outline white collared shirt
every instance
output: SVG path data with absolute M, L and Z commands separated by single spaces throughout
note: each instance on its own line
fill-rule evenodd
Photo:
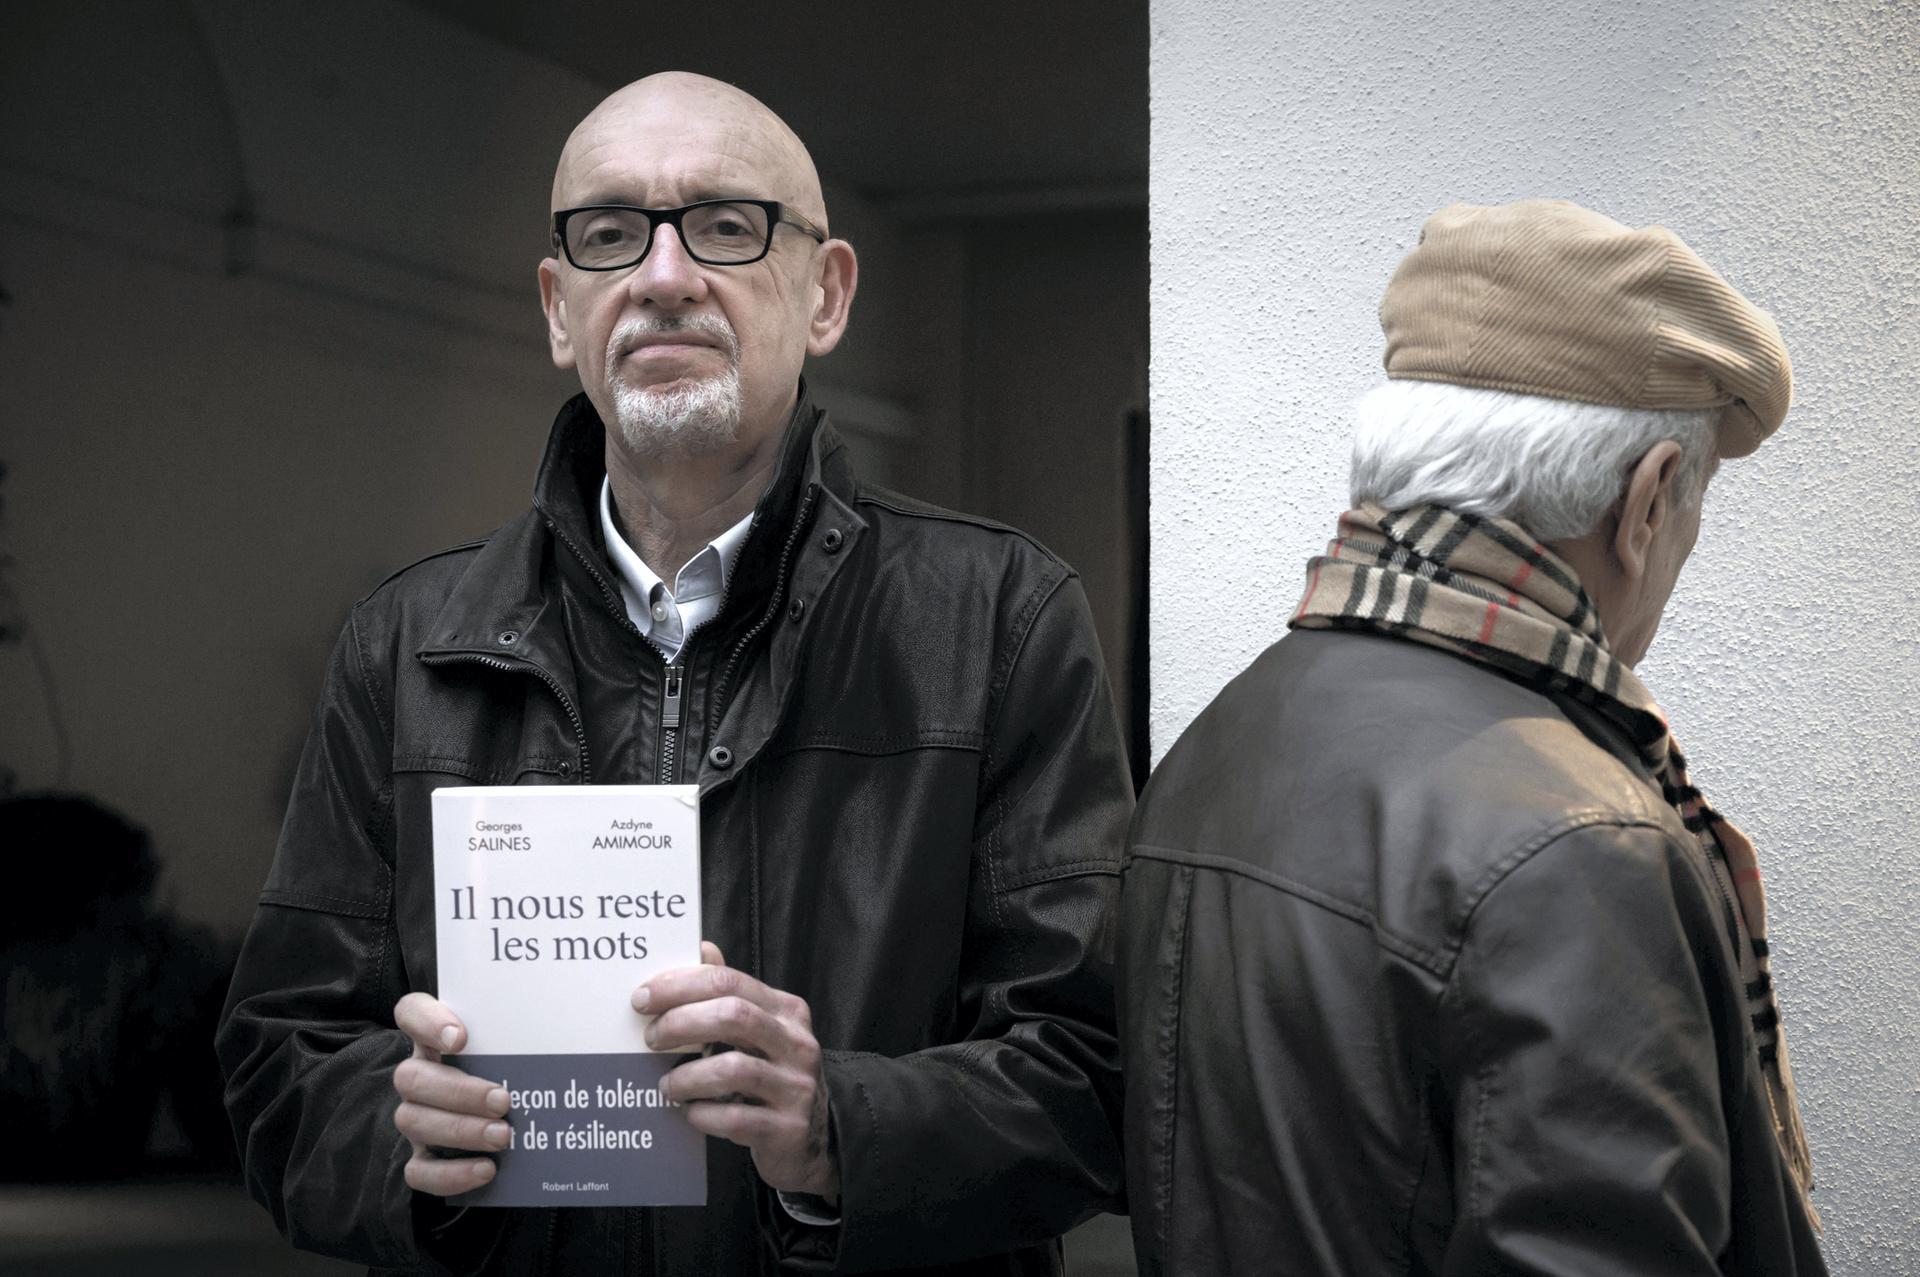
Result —
M 617 576 L 628 615 L 638 630 L 671 661 L 675 660 L 691 634 L 717 615 L 724 597 L 724 591 L 751 523 L 751 514 L 720 534 L 678 570 L 670 588 L 633 550 L 620 532 L 614 514 L 609 480 L 603 480 L 600 502 L 601 523 L 608 556 Z

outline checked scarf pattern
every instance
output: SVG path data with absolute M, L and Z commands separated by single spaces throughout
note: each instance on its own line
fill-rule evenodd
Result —
M 1731 927 L 1777 1140 L 1811 1217 L 1812 1169 L 1770 973 L 1763 886 L 1753 843 L 1712 808 L 1687 778 L 1686 763 L 1647 687 L 1610 651 L 1598 615 L 1570 566 L 1510 520 L 1487 519 L 1427 504 L 1391 512 L 1369 502 L 1344 514 L 1326 555 L 1310 560 L 1306 592 L 1289 623 L 1296 627 L 1364 630 L 1435 646 L 1496 669 L 1519 682 L 1583 702 L 1623 730 L 1697 840 L 1728 900 Z

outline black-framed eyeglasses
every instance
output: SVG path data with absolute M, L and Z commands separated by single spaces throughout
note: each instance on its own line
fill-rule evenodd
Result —
M 657 226 L 670 224 L 692 260 L 709 265 L 746 265 L 763 259 L 770 250 L 775 229 L 782 224 L 793 226 L 823 244 L 828 235 L 809 219 L 773 200 L 711 199 L 668 210 L 617 204 L 588 205 L 561 210 L 552 215 L 554 244 L 576 268 L 593 271 L 611 271 L 633 266 L 648 256 Z

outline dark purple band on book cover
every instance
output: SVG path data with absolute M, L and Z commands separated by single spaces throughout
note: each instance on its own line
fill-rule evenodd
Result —
M 486 1187 L 448 1199 L 455 1205 L 474 1207 L 704 1205 L 706 1200 L 705 1137 L 688 1125 L 682 1109 L 664 1102 L 658 1090 L 661 1077 L 685 1057 L 653 1054 L 465 1055 L 446 1058 L 471 1075 L 499 1082 L 509 1091 L 513 1144 L 495 1157 L 499 1173 Z

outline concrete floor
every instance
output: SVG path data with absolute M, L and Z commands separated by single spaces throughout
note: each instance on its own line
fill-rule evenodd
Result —
M 336 1277 L 365 1273 L 365 1267 L 296 1252 L 279 1236 L 266 1212 L 253 1204 L 240 1186 L 224 1181 L 153 1180 L 99 1185 L 0 1185 L 0 1273 L 8 1277 L 121 1277 L 134 1273 L 156 1277 Z
M 267 1214 L 251 1202 L 240 1187 L 223 1181 L 156 1180 L 117 1184 L 48 1186 L 16 1184 L 0 1185 L 0 1277 L 122 1277 L 133 1272 L 148 1277 L 336 1277 L 364 1273 L 364 1268 L 293 1251 L 279 1236 Z M 1066 1241 L 1067 1271 L 1074 1277 L 1129 1277 L 1136 1272 L 1126 1219 L 1102 1215 L 1071 1233 Z

